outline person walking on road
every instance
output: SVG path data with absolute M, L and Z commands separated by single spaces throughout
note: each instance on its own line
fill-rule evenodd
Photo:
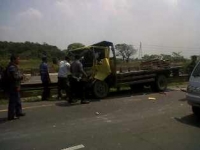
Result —
M 65 90 L 66 94 L 66 98 L 68 95 L 68 98 L 70 93 L 69 88 L 69 83 L 68 76 L 70 73 L 70 64 L 69 62 L 70 60 L 68 56 L 66 56 L 64 61 L 61 61 L 59 64 L 58 79 L 58 95 L 57 99 L 60 100 L 58 99 L 62 98 L 62 94 L 61 91 L 64 90 Z
M 7 77 L 9 80 L 8 85 L 9 83 L 8 93 L 9 97 L 8 114 L 8 120 L 12 120 L 18 118 L 22 116 L 25 116 L 25 113 L 22 113 L 22 108 L 20 96 L 20 90 L 21 80 L 23 80 L 23 76 L 19 70 L 18 66 L 19 64 L 19 56 L 13 55 L 10 58 L 10 62 L 7 67 L 6 69 Z
M 74 95 L 80 98 L 81 100 L 81 104 L 88 104 L 89 102 L 89 101 L 85 99 L 85 89 L 86 91 L 85 82 L 83 79 L 84 75 L 87 79 L 87 75 L 83 69 L 83 66 L 79 59 L 81 58 L 77 55 L 75 56 L 75 60 L 71 65 L 70 69 L 71 73 L 70 82 L 71 94 L 72 96 L 70 97 L 69 102 L 73 102 L 72 100 Z
M 50 96 L 50 92 L 49 85 L 51 81 L 50 79 L 48 66 L 47 62 L 47 58 L 48 57 L 44 56 L 42 58 L 42 63 L 40 65 L 40 74 L 43 87 L 42 98 L 42 100 L 48 100 L 48 99 Z

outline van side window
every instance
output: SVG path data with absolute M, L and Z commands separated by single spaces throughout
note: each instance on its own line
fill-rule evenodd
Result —
M 194 72 L 193 70 L 192 76 L 196 77 L 199 76 L 200 76 L 200 61 L 197 66 L 196 65 Z

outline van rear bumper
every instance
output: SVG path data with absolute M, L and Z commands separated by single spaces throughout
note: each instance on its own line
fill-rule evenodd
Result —
M 187 101 L 189 105 L 194 106 L 200 107 L 200 96 L 191 94 L 189 93 L 187 93 L 186 96 Z

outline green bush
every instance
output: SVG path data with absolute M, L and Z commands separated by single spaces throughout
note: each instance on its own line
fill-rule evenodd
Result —
M 2 60 L 1 58 L 0 63 L 0 67 L 4 68 L 5 69 L 8 64 L 9 61 L 7 60 Z

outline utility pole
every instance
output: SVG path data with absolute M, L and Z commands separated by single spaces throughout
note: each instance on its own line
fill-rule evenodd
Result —
M 139 51 L 139 59 L 142 59 L 142 54 L 143 56 L 142 51 L 142 42 L 140 42 Z

